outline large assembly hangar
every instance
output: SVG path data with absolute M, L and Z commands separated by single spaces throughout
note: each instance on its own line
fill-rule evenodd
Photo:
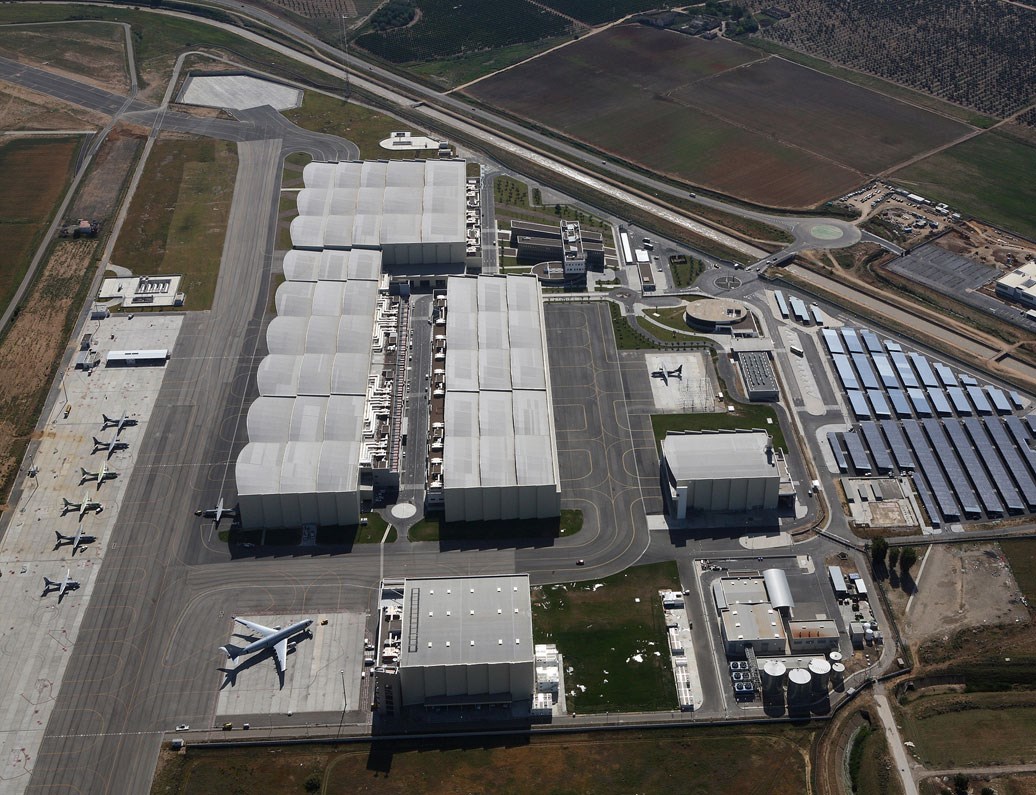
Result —
M 462 272 L 466 253 L 465 207 L 466 165 L 464 161 L 363 161 L 334 163 L 309 163 L 303 171 L 305 188 L 299 192 L 297 203 L 299 215 L 291 224 L 291 237 L 294 248 L 311 250 L 360 248 L 381 250 L 384 267 L 407 269 L 449 265 Z
M 529 575 L 501 575 L 452 578 L 407 579 L 393 586 L 402 596 L 401 611 L 397 602 L 383 606 L 384 620 L 380 621 L 381 660 L 375 672 L 375 701 L 380 714 L 394 714 L 399 707 L 434 707 L 490 705 L 506 705 L 531 701 L 535 680 Z
M 289 252 L 284 261 L 285 282 L 276 291 L 277 316 L 267 329 L 268 356 L 260 363 L 257 376 L 260 397 L 250 406 L 247 418 L 248 442 L 237 459 L 236 475 L 241 520 L 244 527 L 284 527 L 312 523 L 320 525 L 349 525 L 358 523 L 360 510 L 359 477 L 361 462 L 369 456 L 364 440 L 364 423 L 369 421 L 366 398 L 372 352 L 380 266 L 378 251 Z
M 560 515 L 560 485 L 540 286 L 536 278 L 525 276 L 486 276 L 475 278 L 451 277 L 447 284 L 445 387 L 442 496 L 447 521 L 541 518 Z

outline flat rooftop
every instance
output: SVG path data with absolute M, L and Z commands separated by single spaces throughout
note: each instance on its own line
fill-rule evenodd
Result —
M 720 614 L 726 638 L 730 640 L 740 640 L 749 641 L 775 638 L 786 639 L 786 635 L 781 617 L 777 611 L 767 603 L 759 604 L 737 604 Z
M 771 447 L 771 439 L 765 431 L 668 433 L 662 443 L 663 456 L 677 481 L 708 480 L 718 480 L 736 478 L 766 478 L 779 476 L 774 456 L 768 451 Z
M 742 351 L 737 354 L 747 390 L 750 394 L 761 391 L 768 392 L 776 392 L 778 387 L 769 356 L 765 351 Z
M 400 667 L 521 662 L 533 660 L 533 653 L 530 585 L 528 574 L 447 578 L 406 579 L 404 584 Z

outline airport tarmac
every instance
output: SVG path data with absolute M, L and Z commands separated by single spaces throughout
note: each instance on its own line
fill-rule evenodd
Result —
M 219 694 L 215 713 L 221 717 L 261 714 L 287 714 L 305 712 L 339 712 L 346 708 L 358 709 L 359 703 L 367 613 L 344 612 L 301 615 L 248 615 L 241 618 L 269 627 L 285 627 L 307 618 L 314 618 L 308 633 L 297 635 L 293 653 L 289 653 L 282 687 L 272 649 L 264 650 L 247 657 L 239 657 L 235 668 L 231 669 L 228 661 L 224 661 L 224 670 L 234 670 L 233 675 L 219 674 Z M 236 646 L 244 646 L 259 636 L 235 623 L 226 642 Z
M 181 93 L 181 102 L 185 104 L 214 107 L 235 110 L 243 110 L 268 105 L 278 110 L 284 110 L 297 107 L 301 104 L 303 93 L 300 89 L 246 75 L 229 75 L 192 76 L 187 79 Z
M 711 371 L 704 352 L 673 352 L 664 354 L 646 354 L 644 358 L 651 380 L 651 390 L 656 408 L 661 412 L 709 412 L 722 410 L 722 406 L 717 400 L 718 389 L 711 377 Z M 668 375 L 683 366 L 680 375 Z M 666 378 L 655 375 L 663 370 L 667 372 Z
M 66 367 L 59 396 L 42 428 L 40 443 L 28 465 L 38 470 L 36 477 L 27 480 L 0 544 L 0 599 L 5 617 L 0 632 L 0 726 L 0 758 L 6 761 L 0 776 L 0 793 L 10 784 L 17 791 L 24 787 L 38 751 L 94 587 L 96 573 L 110 542 L 111 531 L 119 516 L 133 464 L 166 372 L 165 367 L 104 367 L 106 352 L 115 348 L 166 348 L 174 352 L 183 317 L 139 314 L 132 319 L 119 315 L 86 324 L 93 336 L 92 347 L 101 363 L 90 372 Z M 124 428 L 118 438 L 128 446 L 111 454 L 94 450 L 92 436 L 107 440 L 115 436 L 115 428 L 102 429 L 102 413 L 117 419 L 124 412 L 138 424 Z M 81 586 L 59 600 L 56 592 L 43 595 L 44 577 L 60 581 L 68 569 Z M 85 496 L 102 504 L 103 512 L 88 512 L 80 519 L 76 510 L 62 514 L 62 497 L 78 502 Z M 55 531 L 73 537 L 80 523 L 90 540 L 73 557 L 71 544 L 56 545 Z M 104 461 L 120 476 L 101 483 L 83 480 L 80 468 L 98 472 Z

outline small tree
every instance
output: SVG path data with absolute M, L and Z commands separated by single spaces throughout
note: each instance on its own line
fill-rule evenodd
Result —
M 889 565 L 890 569 L 895 567 L 900 557 L 901 552 L 899 548 L 892 547 L 888 551 L 888 557 Z
M 962 773 L 957 773 L 954 777 L 954 791 L 960 795 L 967 795 L 969 791 L 969 780 L 968 776 Z
M 874 568 L 879 568 L 885 564 L 885 560 L 889 550 L 888 541 L 883 537 L 879 536 L 872 541 L 870 553 L 871 551 L 872 564 Z
M 917 554 L 915 548 L 907 546 L 903 549 L 899 561 L 902 574 L 906 576 L 917 560 Z

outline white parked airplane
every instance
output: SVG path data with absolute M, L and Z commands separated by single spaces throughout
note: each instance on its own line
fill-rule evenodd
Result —
M 113 419 L 102 413 L 103 420 L 102 431 L 110 427 L 115 427 L 115 436 L 118 437 L 122 430 L 126 427 L 135 426 L 139 420 L 130 418 L 127 413 L 123 412 L 121 417 Z
M 91 480 L 96 480 L 98 491 L 103 482 L 108 479 L 113 479 L 118 477 L 118 473 L 108 468 L 107 460 L 104 460 L 99 471 L 95 472 L 90 472 L 81 467 L 81 476 L 80 485 Z
M 214 520 L 214 525 L 218 526 L 221 520 L 224 516 L 234 519 L 238 518 L 238 509 L 226 508 L 221 495 L 215 507 L 210 509 L 200 509 L 195 512 L 195 516 L 202 516 L 206 518 L 210 518 Z
M 64 578 L 60 581 L 53 581 L 46 577 L 44 577 L 45 586 L 43 596 L 45 596 L 53 590 L 57 588 L 59 604 L 67 592 L 73 590 L 77 589 L 81 586 L 78 581 L 71 579 L 70 573 L 70 569 L 68 569 Z
M 102 504 L 89 499 L 89 492 L 85 492 L 81 501 L 76 503 L 63 498 L 63 504 L 62 515 L 73 511 L 78 512 L 80 522 L 87 511 L 94 511 L 99 513 L 103 508 Z
M 109 458 L 114 451 L 128 448 L 128 443 L 120 441 L 115 436 L 109 441 L 100 440 L 96 437 L 93 437 L 94 453 L 100 450 L 106 450 Z
M 80 523 L 74 536 L 70 536 L 64 535 L 58 531 L 55 531 L 56 537 L 55 549 L 65 544 L 72 544 L 72 555 L 74 556 L 80 547 L 95 540 L 94 536 L 88 535 L 84 533 L 84 526 Z
M 286 663 L 289 639 L 296 635 L 307 631 L 308 627 L 313 623 L 313 619 L 305 619 L 284 628 L 276 627 L 272 628 L 263 626 L 235 616 L 233 620 L 262 637 L 243 647 L 228 644 L 220 647 L 234 666 L 238 657 L 251 654 L 269 648 L 274 648 L 279 673 L 282 677 L 286 669 Z

